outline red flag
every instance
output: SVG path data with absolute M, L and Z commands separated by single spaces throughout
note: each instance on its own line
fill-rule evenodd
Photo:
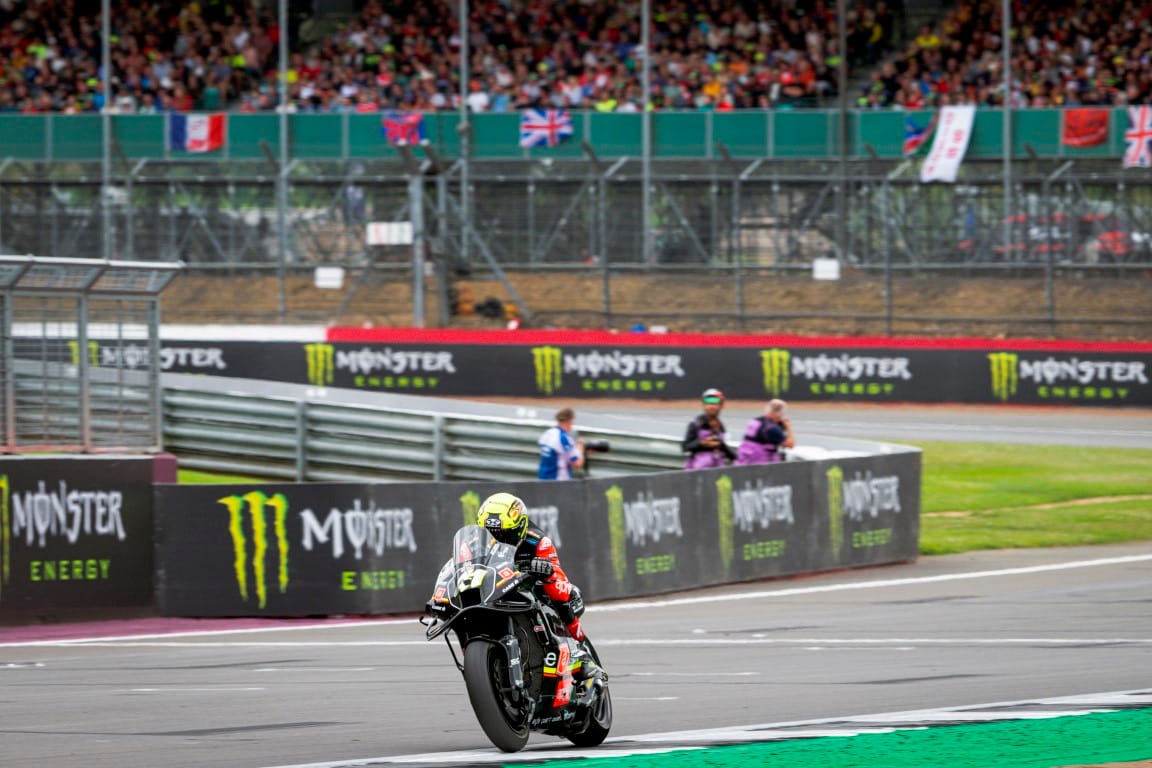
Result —
M 1109 132 L 1110 110 L 1106 108 L 1074 108 L 1065 111 L 1061 141 L 1064 145 L 1075 147 L 1089 147 L 1101 145 L 1107 141 Z

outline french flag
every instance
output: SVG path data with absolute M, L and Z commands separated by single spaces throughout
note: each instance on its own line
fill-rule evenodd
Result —
M 215 151 L 223 148 L 226 134 L 226 114 L 187 115 L 170 112 L 168 125 L 169 145 L 170 150 L 191 153 L 202 153 Z

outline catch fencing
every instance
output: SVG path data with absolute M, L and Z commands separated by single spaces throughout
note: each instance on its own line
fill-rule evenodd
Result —
M 1118 339 L 1146 337 L 1152 268 L 1152 175 L 1122 171 L 1114 160 L 1018 160 L 1007 188 L 996 162 L 971 161 L 956 185 L 920 184 L 916 162 L 885 160 L 820 161 L 725 158 L 652 160 L 647 188 L 642 158 L 602 159 L 592 154 L 583 159 L 480 160 L 437 164 L 417 157 L 410 165 L 392 160 L 308 161 L 280 171 L 264 162 L 140 161 L 129 168 L 119 165 L 105 195 L 97 167 L 12 166 L 0 171 L 0 241 L 11 251 L 73 256 L 100 242 L 110 258 L 185 263 L 188 276 L 271 279 L 238 303 L 204 305 L 201 292 L 169 311 L 188 322 L 329 322 L 345 316 L 378 324 L 449 325 L 454 310 L 497 294 L 530 325 L 593 327 L 663 324 L 686 330 L 741 331 L 783 328 L 805 332 L 901 335 L 1009 335 L 1017 337 Z M 997 283 L 978 289 L 987 297 L 1022 290 L 1020 301 L 936 307 L 917 301 L 922 280 Z M 335 265 L 348 274 L 335 302 L 307 306 L 289 301 L 289 283 Z M 699 285 L 701 301 L 684 308 L 633 298 L 636 279 L 678 279 L 677 290 Z M 798 282 L 800 295 L 810 295 L 820 266 L 832 265 L 845 287 L 836 298 L 777 303 L 772 289 Z M 369 224 L 411 222 L 416 209 L 423 224 L 414 245 L 368 243 Z M 580 282 L 571 309 L 550 290 L 522 284 L 520 275 L 552 275 Z M 386 302 L 370 300 L 386 289 Z M 961 289 L 936 288 L 948 296 Z
M 1086 159 L 1019 161 L 1006 190 L 998 162 L 972 161 L 955 185 L 919 183 L 917 162 L 885 160 L 820 161 L 723 158 L 653 160 L 650 169 L 650 195 L 644 196 L 642 158 L 599 159 L 594 153 L 579 159 L 476 160 L 469 163 L 465 180 L 461 163 L 407 165 L 393 160 L 315 161 L 293 165 L 285 173 L 287 209 L 280 214 L 277 169 L 256 161 L 230 163 L 146 161 L 116 171 L 104 196 L 98 167 L 0 169 L 0 241 L 9 251 L 71 257 L 105 241 L 111 258 L 185 262 L 192 271 L 300 269 L 322 265 L 395 270 L 411 268 L 411 247 L 368 244 L 367 224 L 410 220 L 415 206 L 422 206 L 428 260 L 451 275 L 524 268 L 600 268 L 610 283 L 613 270 L 705 267 L 726 270 L 810 271 L 815 257 L 836 258 L 846 267 L 878 271 L 1066 271 L 1134 274 L 1152 265 L 1152 176 L 1120 170 L 1118 162 Z M 418 175 L 415 197 L 409 180 Z
M 179 264 L 140 262 L 127 263 L 98 260 L 0 256 L 0 451 L 9 452 L 30 450 L 101 451 L 156 451 L 160 449 L 159 324 L 159 294 L 180 269 Z M 100 357 L 98 339 L 132 343 L 141 355 L 130 359 L 105 342 L 112 355 Z

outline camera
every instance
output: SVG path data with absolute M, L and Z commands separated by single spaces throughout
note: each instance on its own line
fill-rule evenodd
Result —
M 608 440 L 587 440 L 583 443 L 585 451 L 600 452 L 609 452 L 611 448 Z

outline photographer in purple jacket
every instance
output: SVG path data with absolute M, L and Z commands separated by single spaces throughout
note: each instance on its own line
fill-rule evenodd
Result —
M 751 420 L 745 429 L 742 441 L 737 452 L 736 465 L 743 465 L 778 462 L 784 460 L 783 449 L 795 447 L 794 435 L 786 412 L 787 404 L 782 399 L 771 399 L 766 406 L 764 414 Z

